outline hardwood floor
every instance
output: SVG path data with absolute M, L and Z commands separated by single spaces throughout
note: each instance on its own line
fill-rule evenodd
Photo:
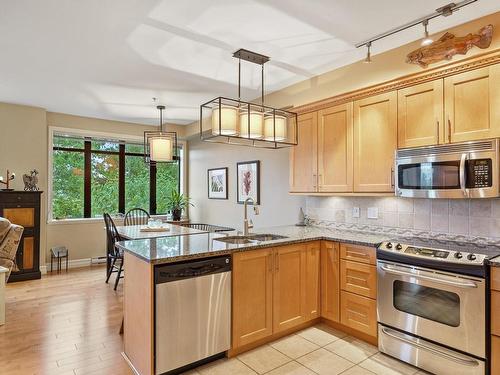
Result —
M 66 273 L 44 275 L 41 280 L 28 281 L 8 284 L 6 292 L 6 324 L 0 327 L 0 373 L 5 375 L 52 374 L 50 375 L 113 374 L 127 375 L 133 374 L 121 356 L 123 341 L 119 332 L 122 316 L 122 304 L 123 282 L 119 285 L 117 292 L 113 291 L 113 283 L 105 284 L 105 271 L 103 265 L 70 270 Z

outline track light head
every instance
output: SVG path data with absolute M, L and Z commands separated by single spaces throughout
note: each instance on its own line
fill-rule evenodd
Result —
M 367 49 L 367 54 L 365 60 L 362 62 L 366 63 L 370 63 L 372 62 L 371 57 L 371 47 L 372 43 L 370 42 L 369 41 L 366 45 Z
M 434 41 L 429 37 L 428 26 L 428 20 L 424 20 L 422 23 L 422 24 L 424 27 L 424 37 L 421 42 L 422 47 L 423 46 L 427 46 L 433 43 Z

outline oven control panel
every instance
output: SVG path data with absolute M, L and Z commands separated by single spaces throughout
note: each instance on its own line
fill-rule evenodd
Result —
M 464 264 L 483 264 L 486 259 L 486 256 L 482 254 L 475 254 L 470 252 L 466 252 L 450 250 L 421 247 L 414 246 L 397 242 L 389 241 L 387 242 L 383 242 L 378 248 L 378 250 L 386 251 L 396 253 L 403 255 L 427 258 L 431 258 L 437 261 L 441 261 Z

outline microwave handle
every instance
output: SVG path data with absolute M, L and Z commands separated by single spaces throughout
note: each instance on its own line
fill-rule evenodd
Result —
M 467 158 L 468 155 L 466 153 L 462 153 L 460 161 L 459 174 L 460 187 L 464 195 L 464 196 L 468 197 L 468 194 L 466 186 L 466 181 L 465 166 Z

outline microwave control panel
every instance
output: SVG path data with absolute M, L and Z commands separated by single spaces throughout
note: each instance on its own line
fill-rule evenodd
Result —
M 466 187 L 469 188 L 476 188 L 491 187 L 493 183 L 492 178 L 492 159 L 473 159 L 467 161 L 467 175 L 468 175 Z

